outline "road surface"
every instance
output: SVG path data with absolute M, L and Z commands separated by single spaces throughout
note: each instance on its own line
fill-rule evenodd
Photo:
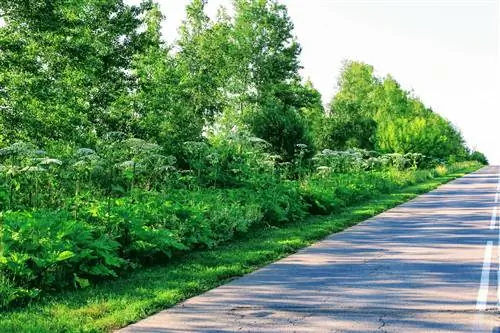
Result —
M 120 333 L 161 332 L 337 332 L 355 333 L 378 332 L 430 333 L 439 332 L 500 332 L 497 308 L 500 295 L 499 244 L 500 231 L 497 216 L 500 186 L 498 167 L 487 167 L 477 172 L 443 186 L 436 190 L 326 239 L 293 255 L 221 287 L 215 289 L 121 330 Z

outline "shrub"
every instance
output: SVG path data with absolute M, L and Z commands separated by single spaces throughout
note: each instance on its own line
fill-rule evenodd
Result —
M 29 145 L 15 144 L 0 151 L 0 203 L 5 210 L 0 217 L 0 308 L 24 303 L 44 293 L 69 287 L 78 288 L 86 287 L 96 280 L 115 277 L 127 270 L 168 260 L 183 251 L 214 247 L 254 228 L 266 225 L 280 225 L 302 220 L 309 214 L 331 214 L 362 200 L 451 171 L 442 165 L 432 171 L 416 170 L 430 161 L 420 154 L 380 154 L 355 148 L 344 152 L 324 150 L 311 160 L 307 159 L 307 146 L 299 144 L 294 146 L 295 156 L 292 162 L 279 162 L 280 156 L 269 154 L 267 142 L 236 130 L 219 142 L 213 137 L 205 142 L 191 142 L 184 145 L 185 155 L 182 161 L 163 155 L 160 147 L 140 140 L 123 138 L 120 133 L 114 133 L 94 150 L 89 148 L 79 149 L 55 159 Z M 37 173 L 26 172 L 32 168 L 41 171 Z M 190 169 L 181 170 L 182 162 Z
M 23 295 L 35 295 L 37 290 L 48 290 L 61 289 L 70 285 L 82 287 L 88 284 L 88 279 L 95 279 L 104 277 L 117 276 L 117 271 L 127 263 L 118 256 L 119 243 L 103 234 L 99 234 L 89 223 L 72 219 L 70 214 L 63 212 L 54 212 L 38 211 L 33 213 L 23 212 L 3 212 L 0 218 L 0 272 L 4 277 L 4 287 L 13 284 L 19 288 L 17 292 Z M 5 284 L 6 278 L 12 284 Z

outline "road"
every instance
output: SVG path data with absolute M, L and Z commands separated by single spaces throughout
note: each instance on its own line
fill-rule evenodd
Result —
M 121 333 L 160 332 L 343 332 L 351 333 L 382 332 L 426 333 L 443 332 L 500 332 L 497 308 L 500 295 L 499 244 L 500 230 L 496 212 L 500 188 L 499 167 L 488 167 L 445 185 L 436 190 L 366 221 L 253 273 L 187 301 L 120 331 Z

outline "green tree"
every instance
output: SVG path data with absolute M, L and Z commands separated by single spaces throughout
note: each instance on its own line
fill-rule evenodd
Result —
M 308 130 L 314 143 L 314 147 L 321 147 L 321 133 L 323 124 L 326 118 L 325 110 L 322 101 L 322 97 L 319 91 L 313 85 L 312 81 L 308 80 L 303 84 L 296 84 L 296 92 L 295 96 L 297 96 L 299 100 L 295 105 L 299 106 L 299 112 L 304 119 Z
M 276 153 L 280 154 L 284 161 L 289 161 L 293 160 L 297 153 L 297 145 L 305 145 L 307 152 L 306 156 L 310 156 L 314 150 L 314 145 L 311 133 L 308 130 L 306 118 L 302 116 L 297 106 L 291 101 L 283 97 L 283 86 L 275 91 L 270 91 L 269 94 L 263 97 L 259 104 L 255 106 L 256 110 L 249 115 L 248 122 L 251 132 L 258 137 L 263 139 L 270 143 Z M 292 96 L 294 97 L 295 92 L 291 92 Z
M 420 153 L 431 157 L 445 159 L 452 155 L 461 159 L 465 158 L 466 152 L 463 139 L 459 131 L 447 120 L 438 115 L 424 105 L 420 99 L 411 96 L 409 92 L 403 90 L 395 79 L 388 75 L 376 91 L 373 97 L 377 109 L 375 117 L 377 123 L 376 144 L 377 150 L 386 153 L 396 152 L 401 153 Z
M 160 30 L 163 17 L 157 4 L 147 1 L 142 4 L 144 15 L 145 30 L 138 37 L 137 43 L 141 46 L 133 56 L 131 64 L 131 75 L 133 79 L 133 89 L 126 90 L 120 99 L 113 104 L 112 112 L 123 131 L 129 133 L 135 137 L 162 144 L 171 153 L 178 153 L 183 142 L 199 140 L 204 122 L 202 116 L 196 113 L 188 92 L 184 90 L 183 81 L 186 75 L 179 63 L 179 58 L 172 54 L 172 48 L 163 41 Z
M 231 85 L 227 90 L 233 95 L 238 97 L 233 100 L 237 103 L 236 108 L 253 134 L 271 143 L 275 151 L 282 155 L 285 160 L 293 159 L 297 144 L 307 144 L 309 152 L 314 150 L 310 126 L 321 108 L 320 94 L 311 87 L 302 84 L 299 73 L 300 66 L 299 57 L 301 48 L 294 35 L 294 26 L 287 12 L 286 7 L 274 0 L 234 0 L 235 14 L 231 42 L 231 55 L 233 71 Z
M 457 159 L 467 159 L 467 150 L 460 132 L 447 120 L 435 113 L 409 92 L 402 89 L 399 83 L 390 75 L 382 79 L 375 76 L 373 67 L 359 62 L 345 61 L 338 82 L 338 92 L 334 97 L 330 105 L 330 115 L 325 120 L 319 136 L 320 147 L 337 149 L 360 148 L 371 150 L 375 149 L 383 153 L 419 153 L 433 158 L 444 159 L 452 158 Z
M 86 144 L 95 143 L 95 138 L 108 131 L 120 129 L 121 125 L 110 112 L 109 106 L 130 86 L 130 64 L 137 47 L 136 41 L 141 20 L 141 8 L 128 6 L 121 0 L 102 1 L 98 0 L 69 1 L 35 0 L 8 1 L 4 0 L 0 2 L 0 10 L 6 24 L 0 30 L 0 65 L 3 69 L 0 78 L 3 95 L 0 101 L 3 110 L 1 122 L 4 131 L 11 140 L 25 139 L 43 143 L 52 140 L 63 140 Z
M 233 4 L 235 13 L 232 40 L 232 51 L 231 56 L 234 60 L 238 84 L 234 85 L 238 92 L 253 97 L 258 97 L 266 94 L 266 90 L 273 85 L 299 79 L 298 71 L 300 67 L 299 58 L 301 48 L 293 32 L 294 26 L 285 6 L 274 0 L 234 0 Z
M 370 150 L 374 149 L 376 129 L 377 125 L 374 119 L 375 108 L 372 97 L 379 84 L 378 79 L 373 75 L 374 67 L 359 62 L 345 61 L 337 84 L 339 90 L 332 100 L 330 107 L 330 116 L 324 123 L 321 136 L 321 148 L 344 149 L 356 147 Z

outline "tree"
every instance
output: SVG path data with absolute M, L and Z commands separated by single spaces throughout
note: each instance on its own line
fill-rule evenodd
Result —
M 438 115 L 424 105 L 421 100 L 401 88 L 400 84 L 390 75 L 382 79 L 375 76 L 373 67 L 359 62 L 345 61 L 338 82 L 339 91 L 332 100 L 330 116 L 325 119 L 323 127 L 320 133 L 320 147 L 337 149 L 360 148 L 371 150 L 375 149 L 383 153 L 420 153 L 432 158 L 446 159 L 452 156 L 457 159 L 465 159 L 467 155 L 467 150 L 460 132 L 447 120 Z
M 133 54 L 137 52 L 138 29 L 141 24 L 141 8 L 127 6 L 120 0 L 102 1 L 98 0 L 66 1 L 39 0 L 33 1 L 15 1 L 2 0 L 0 6 L 6 25 L 0 29 L 0 64 L 4 70 L 0 75 L 0 85 L 4 94 L 0 101 L 2 109 L 1 127 L 12 141 L 20 139 L 29 140 L 42 144 L 52 140 L 65 140 L 83 144 L 92 144 L 98 136 L 109 131 L 119 130 L 122 124 L 110 113 L 109 107 L 130 85 L 129 69 Z
M 343 102 L 334 104 L 332 111 L 332 115 L 324 122 L 320 137 L 321 144 L 320 148 L 326 148 L 339 150 L 343 150 L 351 148 L 360 148 L 368 150 L 373 150 L 375 145 L 375 139 L 374 135 L 377 128 L 377 124 L 372 118 L 359 113 L 358 104 L 345 101 Z
M 307 128 L 314 143 L 314 147 L 318 147 L 321 146 L 321 135 L 322 127 L 326 117 L 325 110 L 322 103 L 322 98 L 320 92 L 315 88 L 310 80 L 308 80 L 303 84 L 296 84 L 296 95 L 300 101 L 294 104 L 300 107 L 299 112 L 305 122 Z
M 130 74 L 133 80 L 132 89 L 125 90 L 122 96 L 112 105 L 112 113 L 122 130 L 135 137 L 158 143 L 165 147 L 170 153 L 178 153 L 183 142 L 193 140 L 199 140 L 204 122 L 202 117 L 194 113 L 194 107 L 190 104 L 187 96 L 182 89 L 183 72 L 179 67 L 179 61 L 171 52 L 172 48 L 164 43 L 161 37 L 161 24 L 163 17 L 157 4 L 147 1 L 142 4 L 144 15 L 145 30 L 138 37 L 137 42 L 140 46 L 137 53 L 133 55 Z
M 226 90 L 236 97 L 233 101 L 239 104 L 237 108 L 252 133 L 272 144 L 274 151 L 280 153 L 285 160 L 293 159 L 297 144 L 306 144 L 311 153 L 314 149 L 310 127 L 321 105 L 319 93 L 301 83 L 299 72 L 300 67 L 299 56 L 302 49 L 293 34 L 294 26 L 285 7 L 274 0 L 237 0 L 233 1 L 235 12 L 234 23 L 231 37 L 231 59 L 233 59 L 233 73 L 230 87 Z
M 179 90 L 183 91 L 183 98 L 195 116 L 209 123 L 213 122 L 213 117 L 221 113 L 227 102 L 227 94 L 226 89 L 232 73 L 231 68 L 231 60 L 229 56 L 229 37 L 232 30 L 230 19 L 225 11 L 221 10 L 216 21 L 212 22 L 204 12 L 205 1 L 200 0 L 193 0 L 186 8 L 187 17 L 180 29 L 180 38 L 178 42 L 178 52 L 176 58 L 176 62 L 181 80 Z
M 435 113 L 424 105 L 418 98 L 411 96 L 409 92 L 403 90 L 395 79 L 388 75 L 373 96 L 377 110 L 375 116 L 377 124 L 376 143 L 377 150 L 386 153 L 396 152 L 401 153 L 420 153 L 431 157 L 445 159 L 452 155 L 462 159 L 466 157 L 464 142 L 460 133 L 451 123 Z
M 307 150 L 306 156 L 311 156 L 314 150 L 314 145 L 311 134 L 307 127 L 307 121 L 300 113 L 296 105 L 280 96 L 284 91 L 279 89 L 276 91 L 270 91 L 267 95 L 263 97 L 259 104 L 255 106 L 258 109 L 249 114 L 247 119 L 251 132 L 258 137 L 263 139 L 271 144 L 275 152 L 279 154 L 284 161 L 290 161 L 295 158 L 297 150 L 297 145 L 305 145 Z
M 379 85 L 377 78 L 373 75 L 373 67 L 359 62 L 345 61 L 337 84 L 339 90 L 330 103 L 330 117 L 325 121 L 322 133 L 321 148 L 344 149 L 356 147 L 370 150 L 374 149 L 375 143 L 375 136 L 377 124 L 374 119 L 375 108 L 372 97 Z
M 300 79 L 298 72 L 300 68 L 299 57 L 301 48 L 293 33 L 294 26 L 287 12 L 286 6 L 280 4 L 275 0 L 233 0 L 235 14 L 232 38 L 233 42 L 231 56 L 234 59 L 238 84 L 235 84 L 236 92 L 256 98 L 266 94 L 266 90 L 271 86 Z

